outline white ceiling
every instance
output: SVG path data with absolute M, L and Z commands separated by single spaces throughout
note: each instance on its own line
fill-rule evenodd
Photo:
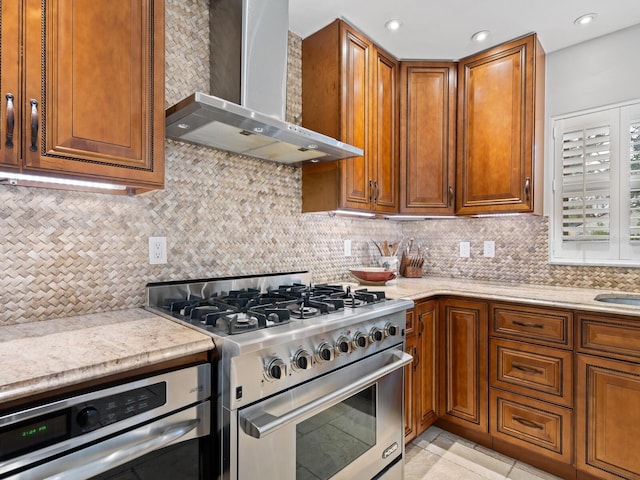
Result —
M 538 32 L 538 37 L 547 53 L 640 23 L 640 0 L 289 0 L 290 30 L 303 38 L 313 33 L 337 18 L 345 19 L 399 59 L 459 59 L 489 47 L 531 32 Z M 596 21 L 587 26 L 574 25 L 574 20 L 581 15 L 594 12 L 598 14 Z M 489 30 L 492 35 L 482 44 L 473 43 L 470 38 L 476 31 Z M 385 22 L 394 17 L 402 22 L 402 28 L 392 33 L 384 27 Z

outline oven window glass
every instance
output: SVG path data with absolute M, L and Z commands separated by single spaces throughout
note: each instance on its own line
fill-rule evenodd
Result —
M 296 425 L 296 480 L 322 480 L 329 479 L 376 444 L 376 384 L 342 402 Z
M 152 452 L 121 466 L 112 469 L 108 472 L 92 477 L 91 480 L 200 480 L 210 478 L 206 458 L 203 454 L 208 450 L 206 439 L 193 439 Z

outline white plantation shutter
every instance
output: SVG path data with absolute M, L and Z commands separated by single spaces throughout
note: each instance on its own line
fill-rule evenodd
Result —
M 550 251 L 550 262 L 564 264 L 640 266 L 640 102 L 636 101 L 586 113 L 573 115 L 555 119 L 553 125 L 554 170 L 553 193 L 553 208 L 549 225 Z
M 619 153 L 619 108 L 582 114 L 555 120 L 553 128 L 554 154 L 553 210 L 550 222 L 550 261 L 557 263 L 582 264 L 609 264 L 612 260 L 619 261 L 619 251 L 618 232 L 620 227 L 619 204 L 619 167 L 617 158 Z
M 602 125 L 591 128 L 584 128 L 564 133 L 562 137 L 562 241 L 608 241 L 610 233 L 610 202 L 611 192 L 610 161 L 611 125 Z

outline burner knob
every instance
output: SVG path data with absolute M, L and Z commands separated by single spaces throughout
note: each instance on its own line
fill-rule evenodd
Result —
M 399 328 L 396 324 L 392 323 L 387 323 L 385 327 L 385 334 L 388 336 L 397 336 L 399 333 Z
M 336 342 L 336 351 L 341 354 L 346 354 L 351 353 L 352 347 L 351 343 L 348 338 L 344 336 L 340 336 Z
M 306 370 L 312 368 L 312 357 L 307 350 L 301 349 L 294 355 L 292 365 L 295 370 Z
M 353 344 L 355 348 L 366 348 L 369 344 L 369 338 L 364 333 L 360 332 L 356 332 L 353 337 Z
M 335 355 L 335 351 L 330 344 L 326 342 L 322 342 L 318 347 L 316 352 L 316 356 L 319 361 L 329 362 L 334 360 Z
M 274 380 L 281 379 L 286 373 L 286 368 L 284 362 L 279 358 L 275 358 L 268 363 L 266 370 L 266 374 L 267 378 Z
M 373 327 L 370 332 L 370 337 L 372 342 L 379 342 L 383 340 L 385 335 L 383 330 L 377 327 Z

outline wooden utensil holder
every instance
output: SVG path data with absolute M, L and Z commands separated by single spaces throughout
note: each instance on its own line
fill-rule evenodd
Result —
M 399 271 L 400 275 L 406 278 L 419 278 L 423 276 L 423 272 L 422 267 L 409 266 L 409 260 L 403 251 Z

